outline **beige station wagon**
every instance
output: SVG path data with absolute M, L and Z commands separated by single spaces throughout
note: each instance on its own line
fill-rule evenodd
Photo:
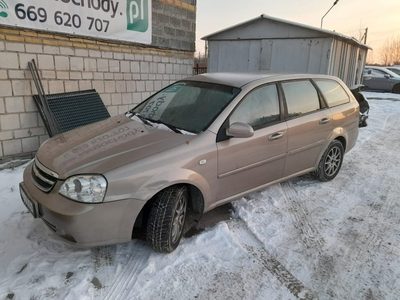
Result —
M 23 201 L 35 218 L 41 218 L 48 227 L 67 240 L 82 246 L 95 246 L 129 242 L 137 229 L 145 230 L 148 243 L 156 251 L 171 252 L 179 245 L 188 211 L 203 213 L 242 196 L 281 181 L 310 172 L 321 181 L 331 180 L 338 174 L 345 153 L 354 147 L 358 136 L 359 106 L 349 90 L 339 78 L 323 75 L 255 73 L 211 73 L 191 77 L 177 82 L 163 89 L 126 113 L 61 134 L 46 141 L 38 150 L 35 160 L 26 168 L 20 190 Z

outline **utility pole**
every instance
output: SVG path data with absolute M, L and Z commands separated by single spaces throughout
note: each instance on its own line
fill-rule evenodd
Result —
M 365 29 L 364 38 L 364 44 L 366 44 L 367 40 L 368 28 Z
M 325 14 L 321 19 L 321 29 L 322 27 L 324 17 L 330 12 L 330 11 L 339 1 L 340 0 L 336 0 L 331 7 Z
M 360 42 L 364 42 L 362 43 L 366 44 L 368 31 L 368 28 L 366 28 L 364 33 L 360 40 Z

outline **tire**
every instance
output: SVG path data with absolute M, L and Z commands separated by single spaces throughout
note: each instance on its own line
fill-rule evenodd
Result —
M 399 94 L 400 94 L 400 84 L 396 84 L 392 89 L 392 93 Z
M 147 227 L 146 239 L 149 244 L 155 251 L 169 253 L 175 250 L 179 244 L 183 233 L 187 211 L 188 194 L 186 186 L 172 186 L 156 194 L 150 210 Z
M 337 140 L 335 140 L 330 143 L 328 147 L 325 151 L 320 161 L 316 170 L 311 173 L 314 177 L 321 181 L 325 182 L 334 179 L 339 172 L 343 161 L 344 152 L 343 145 Z

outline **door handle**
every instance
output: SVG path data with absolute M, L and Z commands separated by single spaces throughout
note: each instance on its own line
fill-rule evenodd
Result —
M 282 137 L 283 137 L 284 133 L 282 132 L 278 132 L 276 133 L 275 133 L 269 136 L 269 138 L 268 138 L 270 141 L 278 139 Z
M 319 124 L 323 125 L 321 124 L 325 124 L 329 122 L 330 122 L 330 118 L 324 118 L 320 120 L 319 123 Z

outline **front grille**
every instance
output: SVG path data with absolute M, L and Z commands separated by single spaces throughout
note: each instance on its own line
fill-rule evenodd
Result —
M 55 173 L 45 167 L 41 164 L 39 162 L 36 158 L 35 160 L 32 169 L 32 176 L 33 182 L 37 188 L 38 187 L 41 190 L 45 192 L 49 192 L 54 186 L 57 182 L 58 178 L 58 174 Z

